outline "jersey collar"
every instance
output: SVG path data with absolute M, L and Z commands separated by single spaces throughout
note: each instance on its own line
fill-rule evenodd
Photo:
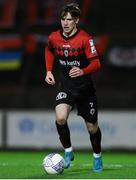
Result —
M 69 37 L 64 36 L 63 34 L 63 30 L 61 28 L 60 33 L 61 37 L 66 40 L 68 40 L 74 37 L 79 33 L 80 29 L 77 29 L 76 33 Z

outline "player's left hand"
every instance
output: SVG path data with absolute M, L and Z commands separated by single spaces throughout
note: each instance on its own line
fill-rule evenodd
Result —
M 82 76 L 84 74 L 82 69 L 81 69 L 78 67 L 72 67 L 72 68 L 69 72 L 69 76 L 72 78 L 79 77 L 77 76 Z

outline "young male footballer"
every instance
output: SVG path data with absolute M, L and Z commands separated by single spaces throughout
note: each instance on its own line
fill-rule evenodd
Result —
M 78 27 L 78 24 L 81 13 L 78 4 L 74 3 L 70 3 L 63 6 L 60 12 L 61 29 L 55 32 L 52 32 L 49 36 L 47 45 L 45 49 L 46 76 L 45 81 L 50 85 L 55 85 L 56 81 L 53 72 L 53 68 L 54 62 L 59 69 L 59 80 L 56 97 L 56 106 L 55 110 L 56 114 L 56 126 L 58 133 L 60 141 L 65 151 L 64 153 L 65 167 L 67 169 L 70 165 L 72 160 L 74 160 L 74 155 L 72 147 L 69 128 L 67 122 L 69 114 L 75 104 L 77 108 L 78 115 L 82 116 L 86 125 L 89 135 L 93 151 L 93 172 L 101 172 L 103 168 L 102 162 L 101 151 L 101 131 L 98 125 L 97 112 L 97 101 L 93 84 L 91 77 L 91 74 L 96 71 L 100 68 L 100 63 L 98 55 L 94 45 L 92 37 L 86 32 Z

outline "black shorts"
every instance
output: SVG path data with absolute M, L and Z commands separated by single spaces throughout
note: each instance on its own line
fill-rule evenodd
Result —
M 92 93 L 90 89 L 87 88 L 87 89 L 83 91 L 79 91 L 75 92 L 66 90 L 61 88 L 59 88 L 57 92 L 56 99 L 56 107 L 59 104 L 65 103 L 70 105 L 73 108 L 76 104 L 77 110 L 77 114 L 83 117 L 84 120 L 92 123 L 96 123 L 97 121 L 97 115 L 98 117 L 97 108 L 97 99 L 95 93 Z

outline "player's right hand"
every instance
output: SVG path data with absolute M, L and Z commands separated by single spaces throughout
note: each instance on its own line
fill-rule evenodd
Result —
M 45 80 L 48 84 L 53 85 L 56 83 L 53 75 L 51 71 L 48 71 L 46 75 L 46 76 Z

